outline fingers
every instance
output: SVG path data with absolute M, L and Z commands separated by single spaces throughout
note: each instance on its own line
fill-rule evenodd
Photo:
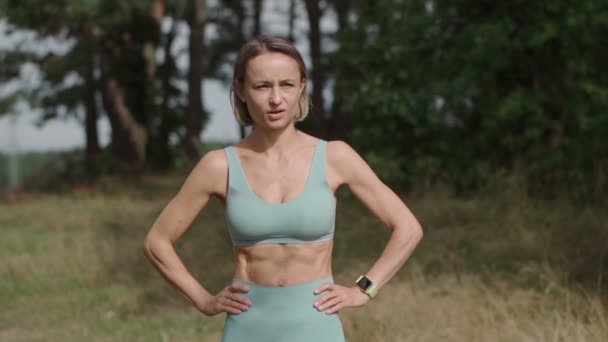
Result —
M 326 302 L 335 298 L 338 296 L 338 292 L 336 291 L 332 291 L 325 294 L 315 301 L 314 306 L 318 308 L 321 306 L 327 306 L 326 303 Z
M 241 313 L 246 310 L 236 307 L 236 305 L 234 301 L 228 298 L 222 298 L 219 303 L 220 307 L 221 310 L 234 315 L 237 315 Z
M 244 311 L 245 311 L 252 305 L 251 301 L 247 298 L 243 296 L 233 293 L 228 293 L 225 298 L 227 298 L 226 299 L 224 303 L 225 305 L 229 305 L 235 308 L 238 308 Z
M 341 298 L 337 297 L 329 301 L 321 307 L 318 309 L 321 311 L 326 310 L 325 313 L 329 315 L 340 310 L 341 308 L 345 306 L 345 300 Z
M 315 294 L 321 293 L 325 291 L 329 291 L 314 302 L 314 306 L 320 311 L 327 310 L 327 314 L 333 313 L 342 307 L 335 307 L 335 306 L 344 302 L 344 297 L 343 293 L 342 288 L 332 283 L 322 285 L 315 290 Z
M 343 301 L 344 300 L 343 296 L 336 294 L 334 295 L 327 295 L 317 302 L 315 306 L 319 311 L 322 311 L 332 307 L 337 304 Z
M 242 305 L 249 306 L 252 304 L 250 300 L 246 297 L 242 295 L 238 294 L 239 293 L 246 293 L 250 290 L 249 286 L 242 284 L 233 284 L 229 286 L 225 289 L 229 292 L 228 293 L 227 297 L 233 301 L 237 303 Z
M 217 295 L 218 303 L 220 310 L 236 315 L 248 310 L 253 303 L 246 297 L 237 293 L 245 293 L 249 291 L 249 287 L 245 285 L 241 284 L 233 284 L 228 286 L 222 291 Z
M 315 301 L 314 306 L 317 307 L 322 304 L 329 299 L 333 298 L 336 294 L 335 290 L 337 286 L 333 283 L 324 283 L 315 289 L 313 292 L 316 295 L 327 291 L 328 292 Z
M 229 285 L 226 289 L 231 292 L 241 292 L 245 293 L 249 292 L 250 289 L 249 286 L 242 284 L 231 284 L 233 285 Z
M 334 283 L 324 283 L 315 289 L 313 293 L 315 294 L 319 294 L 325 291 L 329 291 L 334 289 L 335 285 Z
M 320 311 L 325 311 L 326 314 L 332 314 L 346 307 L 359 306 L 369 301 L 368 297 L 364 294 L 360 299 L 361 291 L 355 287 L 349 288 L 334 284 L 323 284 L 314 291 L 317 294 L 325 291 L 328 292 L 318 298 L 313 305 Z

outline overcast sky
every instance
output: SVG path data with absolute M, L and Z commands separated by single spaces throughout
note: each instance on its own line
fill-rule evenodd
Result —
M 25 103 L 20 103 L 16 108 L 17 116 L 6 115 L 0 118 L 0 151 L 6 152 L 15 149 L 15 142 L 19 151 L 44 150 L 61 150 L 75 147 L 84 146 L 85 140 L 84 130 L 80 122 L 75 118 L 51 120 L 38 128 L 35 124 L 41 113 L 37 110 L 33 110 Z M 212 115 L 202 135 L 203 140 L 235 141 L 238 137 L 238 125 L 232 114 L 227 89 L 218 82 L 205 81 L 203 91 L 205 104 Z M 111 130 L 107 119 L 104 115 L 98 122 L 98 128 L 100 143 L 104 146 L 109 143 Z
M 79 120 L 73 117 L 65 120 L 51 120 L 40 128 L 34 124 L 40 115 L 39 111 L 31 108 L 25 103 L 20 103 L 13 111 L 18 115 L 5 115 L 0 117 L 0 151 L 60 150 L 84 146 L 85 142 L 84 130 Z M 203 86 L 204 105 L 211 113 L 210 119 L 202 134 L 202 139 L 207 140 L 234 141 L 238 140 L 238 125 L 230 108 L 229 89 L 218 81 L 204 81 Z M 0 21 L 0 50 L 12 49 L 18 44 L 30 45 L 30 49 L 44 53 L 48 48 L 60 53 L 69 49 L 69 42 L 60 42 L 53 40 L 38 41 L 32 33 L 8 34 L 6 22 Z M 287 27 L 287 1 L 267 0 L 264 4 L 262 18 L 264 34 L 285 34 Z M 35 87 L 41 80 L 38 69 L 31 65 L 22 67 L 20 80 L 7 83 L 0 83 L 0 97 L 19 87 Z M 308 29 L 305 10 L 298 1 L 296 28 L 296 44 L 310 68 L 307 34 Z M 108 144 L 111 132 L 107 119 L 103 116 L 98 123 L 100 143 L 104 146 Z M 174 52 L 186 47 L 188 39 L 188 29 L 186 25 L 181 25 L 173 47 Z M 327 11 L 322 21 L 322 30 L 329 32 L 336 31 L 336 21 L 332 11 Z M 180 68 L 188 68 L 187 54 L 182 54 L 182 58 L 178 62 Z M 208 26 L 207 33 L 210 38 L 215 34 L 213 26 Z M 164 29 L 168 29 L 169 22 L 163 23 Z M 324 45 L 326 51 L 332 47 Z

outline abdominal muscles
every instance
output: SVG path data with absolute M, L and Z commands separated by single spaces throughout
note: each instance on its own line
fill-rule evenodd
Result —
M 283 287 L 314 280 L 332 275 L 331 268 L 331 254 L 333 246 L 333 241 L 317 243 L 289 244 L 261 244 L 244 247 L 235 247 L 236 263 L 234 278 L 251 282 L 262 285 Z

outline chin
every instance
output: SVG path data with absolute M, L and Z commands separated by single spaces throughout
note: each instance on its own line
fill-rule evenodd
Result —
M 287 128 L 291 125 L 295 123 L 293 123 L 293 118 L 290 118 L 284 117 L 280 119 L 274 121 L 266 120 L 263 125 L 270 129 L 275 130 L 282 130 Z

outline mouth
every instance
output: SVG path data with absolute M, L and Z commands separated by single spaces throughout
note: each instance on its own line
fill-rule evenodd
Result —
M 278 109 L 274 110 L 266 111 L 271 120 L 277 120 L 281 118 L 285 112 L 285 110 L 281 109 Z

